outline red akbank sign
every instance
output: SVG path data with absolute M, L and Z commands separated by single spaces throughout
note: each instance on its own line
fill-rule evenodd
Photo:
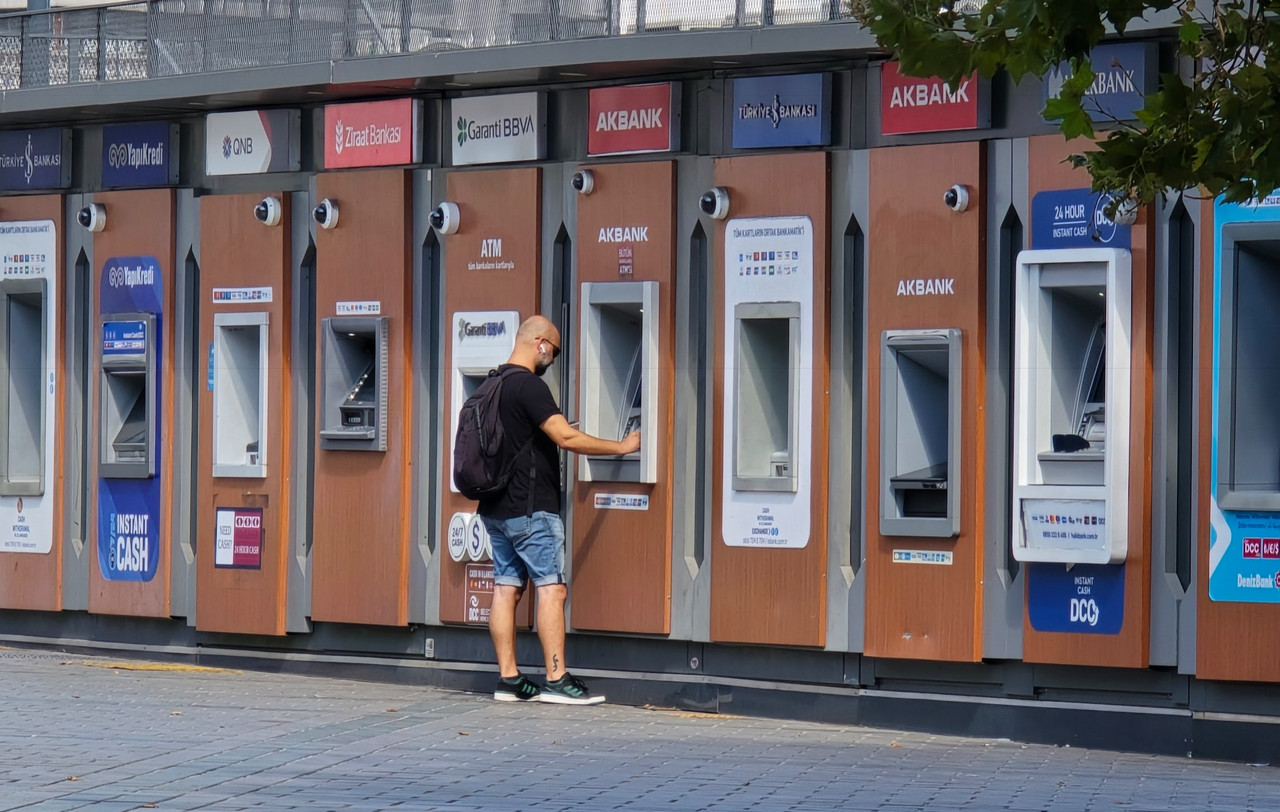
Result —
M 325 169 L 396 165 L 416 163 L 422 159 L 418 127 L 421 116 L 419 99 L 397 99 L 377 102 L 329 105 L 325 109 Z
M 953 89 L 944 81 L 935 77 L 926 78 L 906 76 L 900 73 L 896 62 L 885 62 L 881 69 L 881 111 L 882 131 L 884 135 L 976 129 L 989 127 L 988 83 L 979 79 L 976 72 Z
M 588 155 L 597 155 L 670 151 L 677 148 L 679 127 L 678 114 L 679 104 L 678 83 L 662 83 L 647 85 L 591 89 L 589 93 L 589 122 Z

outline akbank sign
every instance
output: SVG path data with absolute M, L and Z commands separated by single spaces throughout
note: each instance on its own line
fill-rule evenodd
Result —
M 734 149 L 796 146 L 823 146 L 831 144 L 831 77 L 829 73 L 781 76 L 737 78 L 733 84 L 733 128 L 732 141 Z
M 70 187 L 70 162 L 68 157 L 70 142 L 70 130 L 65 128 L 49 128 L 33 130 L 17 130 L 0 132 L 0 191 L 22 191 L 64 189 Z
M 108 125 L 103 128 L 102 153 L 102 185 L 107 188 L 135 188 L 173 185 L 177 180 L 177 162 L 173 151 L 176 143 L 176 127 L 168 123 L 148 123 L 142 124 Z
M 1137 111 L 1143 109 L 1145 95 L 1156 90 L 1157 72 L 1157 45 L 1153 43 L 1128 43 L 1098 46 L 1091 51 L 1090 61 L 1095 77 L 1083 100 L 1083 107 L 1093 121 L 1135 120 Z M 1042 101 L 1060 97 L 1063 83 L 1072 75 L 1069 64 L 1064 62 L 1049 70 L 1043 81 Z
M 546 156 L 546 126 L 545 97 L 540 92 L 453 99 L 451 105 L 451 119 L 454 123 L 451 141 L 453 166 L 539 160 Z

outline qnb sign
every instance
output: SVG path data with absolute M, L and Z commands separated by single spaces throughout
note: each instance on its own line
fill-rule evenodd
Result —
M 975 73 L 965 78 L 954 88 L 942 79 L 935 77 L 914 77 L 902 75 L 897 62 L 885 62 L 881 70 L 881 112 L 882 134 L 887 135 L 980 129 L 989 126 L 989 84 Z
M 206 174 L 213 176 L 265 173 L 298 170 L 300 166 L 299 147 L 300 112 L 296 110 L 268 110 L 209 114 L 206 118 L 205 162 Z

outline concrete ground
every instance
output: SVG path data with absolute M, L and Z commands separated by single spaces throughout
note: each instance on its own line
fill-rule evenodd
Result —
M 306 676 L 211 669 L 20 649 L 0 649 L 0 810 L 136 810 L 390 810 L 1275 810 L 1280 809 L 1280 771 L 1266 767 L 832 725 L 698 714 L 609 704 L 591 707 L 497 703 L 487 696 L 408 686 Z

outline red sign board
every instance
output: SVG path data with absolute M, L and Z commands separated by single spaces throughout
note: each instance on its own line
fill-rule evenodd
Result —
M 332 105 L 325 107 L 325 167 L 329 169 L 395 165 L 415 163 L 421 161 L 421 142 L 418 129 L 421 116 L 421 102 L 415 99 L 397 99 L 386 101 Z
M 884 135 L 977 129 L 989 127 L 988 83 L 975 73 L 961 82 L 954 90 L 942 79 L 905 76 L 900 73 L 896 62 L 885 62 L 881 72 L 881 111 L 882 131 Z
M 662 83 L 636 86 L 600 88 L 589 90 L 589 116 L 588 155 L 597 155 L 672 151 L 678 146 L 679 120 L 678 83 Z
M 227 568 L 260 569 L 262 561 L 263 513 L 261 508 L 234 507 L 230 508 L 219 507 L 215 509 L 216 515 L 215 548 L 214 567 Z

